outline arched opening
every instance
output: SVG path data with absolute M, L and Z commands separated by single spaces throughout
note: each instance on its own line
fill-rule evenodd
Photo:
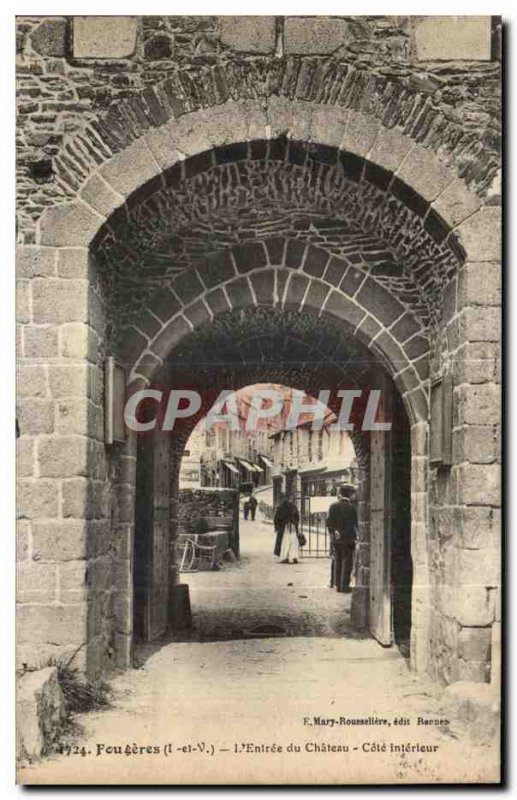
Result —
M 336 386 L 377 377 L 396 430 L 358 436 L 360 537 L 354 594 L 345 600 L 345 620 L 385 645 L 395 641 L 416 669 L 443 683 L 491 681 L 474 694 L 498 687 L 500 635 L 500 462 L 498 403 L 500 376 L 500 198 L 497 123 L 497 47 L 488 53 L 490 21 L 483 22 L 485 60 L 455 65 L 414 61 L 421 54 L 420 19 L 341 20 L 344 44 L 328 53 L 321 52 L 320 20 L 257 19 L 274 34 L 269 54 L 253 54 L 217 38 L 221 22 L 209 17 L 207 34 L 187 20 L 189 37 L 179 34 L 171 17 L 114 20 L 138 31 L 133 56 L 104 61 L 70 58 L 80 36 L 79 20 L 22 20 L 19 55 L 27 95 L 41 71 L 51 90 L 64 71 L 80 102 L 60 94 L 42 121 L 37 96 L 25 104 L 20 132 L 19 341 L 21 367 L 19 646 L 21 664 L 31 670 L 60 659 L 97 680 L 131 664 L 131 649 L 140 632 L 154 641 L 176 616 L 169 592 L 181 582 L 174 551 L 182 502 L 176 487 L 185 439 L 122 431 L 113 392 L 103 393 L 105 375 L 122 383 L 117 365 L 125 369 L 128 391 L 170 383 L 172 370 L 195 363 L 192 345 L 205 332 L 209 362 L 225 362 L 223 337 L 210 344 L 222 321 L 237 313 L 247 325 L 262 314 L 289 344 L 288 351 L 259 349 L 263 375 L 241 375 L 240 368 L 254 359 L 244 350 L 229 385 L 276 376 L 308 391 L 312 373 L 335 374 Z M 350 640 L 301 643 L 301 661 L 285 658 L 286 671 L 309 675 L 307 654 L 335 652 L 328 670 L 312 670 L 338 696 L 350 677 L 347 660 L 355 660 L 363 695 L 361 714 L 385 706 L 369 687 L 396 688 L 400 658 L 368 638 L 357 646 L 373 656 L 369 673 Z M 178 687 L 196 678 L 175 644 L 158 654 L 164 669 L 147 706 L 173 708 L 175 719 L 190 720 L 190 692 L 179 715 Z M 285 699 L 269 678 L 255 685 L 264 726 L 254 733 L 269 736 L 267 712 Z M 39 148 L 53 165 L 42 186 L 31 167 Z M 218 716 L 211 713 L 212 680 L 205 694 L 196 692 L 202 720 Z M 155 44 L 167 30 L 173 56 L 157 62 Z M 225 676 L 247 694 L 241 659 Z M 68 66 L 50 53 L 48 31 L 61 42 Z M 303 53 L 293 52 L 292 32 L 305 29 Z M 330 347 L 315 347 L 311 365 L 306 347 L 320 334 Z M 235 325 L 228 349 L 232 353 L 242 329 Z M 184 647 L 203 652 L 198 667 L 213 647 Z M 290 358 L 288 377 L 277 369 Z M 359 373 L 362 355 L 371 372 Z M 212 390 L 224 370 L 214 370 Z M 304 319 L 316 321 L 306 335 Z
M 199 641 L 253 638 L 267 636 L 331 636 L 356 635 L 350 621 L 350 597 L 329 589 L 331 567 L 330 544 L 323 513 L 316 513 L 318 502 L 333 502 L 332 484 L 358 478 L 353 444 L 347 431 L 330 430 L 337 416 L 314 398 L 285 385 L 261 383 L 246 387 L 228 396 L 222 417 L 214 422 L 205 416 L 193 429 L 182 455 L 179 480 L 176 558 L 180 566 L 180 581 L 188 583 L 193 622 L 192 630 L 175 632 L 173 637 Z M 299 528 L 306 544 L 289 553 L 290 566 L 282 565 L 282 541 L 274 556 L 277 539 L 273 519 L 282 494 L 288 495 L 298 512 Z M 196 468 L 197 486 L 193 486 L 185 463 Z M 257 405 L 269 407 L 272 416 L 257 417 Z M 297 403 L 301 400 L 312 408 L 297 414 Z M 321 419 L 321 429 L 313 429 L 314 418 Z
M 135 630 L 140 637 L 148 640 L 164 634 L 173 621 L 167 615 L 163 583 L 188 582 L 188 576 L 180 576 L 177 556 L 179 480 L 182 454 L 193 429 L 209 410 L 221 392 L 265 382 L 292 386 L 317 399 L 322 389 L 329 392 L 329 410 L 339 417 L 342 404 L 341 391 L 355 392 L 350 421 L 358 468 L 357 475 L 359 530 L 353 595 L 342 602 L 342 617 L 348 632 L 370 630 L 384 646 L 396 642 L 408 654 L 411 616 L 411 587 L 410 452 L 409 423 L 398 389 L 378 360 L 341 321 L 288 309 L 254 306 L 225 312 L 199 325 L 174 346 L 152 377 L 149 386 L 197 392 L 202 399 L 199 409 L 168 434 L 144 434 L 138 443 L 134 574 L 135 596 Z M 390 431 L 364 431 L 366 405 L 372 390 L 380 391 L 383 405 L 378 422 L 385 416 L 393 423 Z M 317 578 L 328 590 L 328 569 Z M 167 500 L 170 504 L 170 526 L 167 532 Z M 157 407 L 154 403 L 149 418 L 157 417 Z
M 359 501 L 370 516 L 361 523 L 369 538 L 359 547 L 358 578 L 351 613 L 358 628 L 371 630 L 383 645 L 394 640 L 393 608 L 398 608 L 397 636 L 406 652 L 410 629 L 412 664 L 426 667 L 430 605 L 426 526 L 427 512 L 429 339 L 440 303 L 443 282 L 449 280 L 463 254 L 456 238 L 426 201 L 391 172 L 338 148 L 281 138 L 222 146 L 178 162 L 136 190 L 99 230 L 92 245 L 96 290 L 108 322 L 106 346 L 127 367 L 131 392 L 161 381 L 170 388 L 180 371 L 182 381 L 195 385 L 204 374 L 207 387 L 227 385 L 232 390 L 257 381 L 281 381 L 308 391 L 325 388 L 331 375 L 336 384 L 351 385 L 377 387 L 407 417 L 401 427 L 406 443 L 377 441 L 375 469 L 383 477 L 375 484 L 370 471 L 360 488 Z M 148 472 L 153 470 L 153 497 L 161 496 L 152 513 L 159 534 L 145 575 L 152 573 L 157 596 L 148 596 L 147 609 L 160 609 L 153 631 L 159 636 L 167 621 L 167 542 L 174 527 L 174 483 L 159 466 L 166 461 L 174 478 L 180 460 L 170 460 L 165 442 L 151 450 Z M 258 365 L 246 368 L 254 354 L 246 324 L 273 325 L 268 339 L 277 343 L 268 368 L 262 348 Z M 220 336 L 223 369 L 208 377 L 207 370 L 192 371 L 198 341 L 205 362 L 214 367 L 213 335 Z M 397 573 L 391 561 L 393 535 L 409 565 L 411 549 L 412 570 Z M 128 584 L 120 592 L 124 630 L 131 636 L 133 613 L 124 606 Z M 407 490 L 393 497 L 394 468 Z M 373 437 L 362 446 L 362 459 L 372 462 Z M 130 436 L 124 451 L 134 460 L 137 437 Z M 286 346 L 289 352 L 281 375 L 278 371 L 278 356 Z M 233 326 L 230 338 L 223 343 L 226 320 Z M 370 535 L 373 530 L 379 546 L 374 553 Z M 309 379 L 304 363 L 315 364 Z M 393 575 L 406 590 L 394 589 Z M 242 340 L 242 352 L 231 351 Z M 160 490 L 158 478 L 169 486 Z M 186 442 L 177 440 L 180 453 Z

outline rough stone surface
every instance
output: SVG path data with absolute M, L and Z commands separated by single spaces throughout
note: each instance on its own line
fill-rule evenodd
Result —
M 350 41 L 350 23 L 344 19 L 328 17 L 324 18 L 312 17 L 286 17 L 284 25 L 284 46 L 286 54 L 308 54 L 312 53 L 327 54 L 334 52 Z
M 461 179 L 457 179 L 451 184 L 447 186 L 441 194 L 439 194 L 432 204 L 433 207 L 451 228 L 455 227 L 477 211 L 481 204 L 479 198 L 468 190 L 466 184 Z
M 424 198 L 429 201 L 434 200 L 452 181 L 452 176 L 446 164 L 438 160 L 433 154 L 416 145 L 410 151 L 397 170 L 396 175 L 411 186 Z
M 481 686 L 478 682 L 462 681 L 454 684 L 446 689 L 447 699 L 451 702 L 459 719 L 469 723 L 469 735 L 472 741 L 480 743 L 489 743 L 499 738 L 500 716 L 500 701 L 498 691 L 489 685 Z
M 88 284 L 86 280 L 35 279 L 32 284 L 33 322 L 40 324 L 72 322 L 86 322 L 88 318 L 87 303 Z
M 499 306 L 502 302 L 502 271 L 500 262 L 482 262 L 467 263 L 459 273 L 458 294 L 460 302 L 466 306 L 472 305 L 487 306 Z
M 342 141 L 340 146 L 344 149 L 364 157 L 370 152 L 373 145 L 376 140 L 379 129 L 379 123 L 369 116 L 354 111 L 350 111 L 347 118 L 346 127 Z
M 17 755 L 21 760 L 31 762 L 39 760 L 43 756 L 49 754 L 59 742 L 63 732 L 66 714 L 65 703 L 58 681 L 56 667 L 49 667 L 37 671 L 24 673 L 17 680 Z
M 46 210 L 40 221 L 41 244 L 60 247 L 75 246 L 87 246 L 103 219 L 101 215 L 95 212 L 82 202 L 78 202 L 68 205 L 58 206 Z
M 105 16 L 96 17 L 92 16 L 85 17 L 77 16 L 73 18 L 73 54 L 75 58 L 98 59 L 105 59 L 126 58 L 134 54 L 138 27 L 138 22 L 136 18 L 120 16 L 113 17 Z
M 416 58 L 420 61 L 447 61 L 454 60 L 477 61 L 489 61 L 491 54 L 491 18 L 487 16 L 431 17 L 416 20 L 414 33 Z
M 219 18 L 218 29 L 222 44 L 240 52 L 257 53 L 274 53 L 276 41 L 275 32 L 275 18 L 260 16 L 230 16 Z
M 19 209 L 24 241 L 34 242 L 34 224 L 45 207 L 74 197 L 78 189 L 105 161 L 146 132 L 189 111 L 210 107 L 239 96 L 241 125 L 246 119 L 252 97 L 271 98 L 281 94 L 283 100 L 327 105 L 371 114 L 373 83 L 376 97 L 374 116 L 395 134 L 420 143 L 427 150 L 445 149 L 468 186 L 498 198 L 494 183 L 500 171 L 499 68 L 496 51 L 492 62 L 457 62 L 458 52 L 452 53 L 451 63 L 431 62 L 411 64 L 410 55 L 414 26 L 434 22 L 403 17 L 319 18 L 278 19 L 278 40 L 275 47 L 273 18 L 227 18 L 151 17 L 136 17 L 18 18 L 19 120 Z M 66 24 L 73 28 L 77 46 L 85 42 L 84 59 L 75 52 L 51 55 L 37 52 L 31 42 L 46 30 L 53 37 Z M 296 38 L 304 54 L 276 57 L 277 50 L 285 53 L 291 31 L 297 31 Z M 267 31 L 269 53 L 246 52 L 249 46 L 265 46 L 262 35 L 247 33 L 250 27 Z M 223 43 L 221 29 L 235 31 L 242 26 L 232 45 Z M 265 116 L 254 107 L 249 120 Z M 462 123 L 463 112 L 470 118 L 467 133 Z M 448 17 L 447 26 L 466 29 Z M 334 49 L 330 56 L 317 52 L 330 46 Z M 301 129 L 301 119 L 294 119 L 295 127 Z M 122 41 L 124 52 L 116 51 Z M 311 115 L 305 114 L 304 127 Z
M 133 190 L 135 183 L 142 185 L 159 173 L 160 169 L 152 154 L 145 144 L 141 142 L 136 142 L 112 159 L 101 171 L 101 175 L 116 192 L 123 195 L 127 195 Z
M 458 229 L 462 243 L 469 255 L 469 260 L 476 261 L 501 261 L 501 209 L 497 207 L 486 207 L 481 209 L 462 223 Z
M 43 56 L 62 57 L 66 55 L 67 20 L 57 18 L 43 21 L 34 29 L 30 37 L 31 45 L 35 52 Z

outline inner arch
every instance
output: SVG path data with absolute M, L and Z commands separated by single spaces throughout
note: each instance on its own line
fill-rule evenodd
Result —
M 212 256 L 246 243 L 281 236 L 297 242 L 313 244 L 364 269 L 397 297 L 409 300 L 426 327 L 432 319 L 437 298 L 464 256 L 453 233 L 426 201 L 387 170 L 338 148 L 280 138 L 269 140 L 257 140 L 216 148 L 178 162 L 136 190 L 102 227 L 94 241 L 93 252 L 114 298 L 113 307 L 124 305 L 124 326 L 128 321 L 126 297 L 132 296 L 138 308 L 155 292 L 183 273 L 190 273 Z

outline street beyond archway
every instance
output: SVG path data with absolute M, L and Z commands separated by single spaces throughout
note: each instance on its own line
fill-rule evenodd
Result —
M 301 559 L 298 564 L 281 564 L 273 554 L 274 534 L 272 525 L 259 519 L 257 514 L 257 521 L 240 520 L 241 556 L 238 562 L 224 565 L 221 572 L 204 571 L 182 575 L 182 581 L 189 583 L 194 626 L 193 639 L 241 638 L 249 634 L 258 626 L 277 626 L 290 636 L 333 636 L 352 635 L 350 620 L 351 596 L 337 593 L 329 588 L 330 568 L 328 558 Z

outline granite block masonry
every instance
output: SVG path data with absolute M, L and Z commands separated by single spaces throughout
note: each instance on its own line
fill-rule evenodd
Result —
M 104 17 L 55 15 L 17 17 L 17 288 L 19 592 L 18 657 L 28 668 L 45 668 L 54 657 L 74 657 L 74 664 L 95 679 L 130 665 L 134 628 L 133 601 L 143 553 L 156 553 L 148 589 L 155 612 L 148 637 L 164 632 L 168 588 L 179 580 L 174 559 L 179 466 L 187 435 L 141 440 L 129 431 L 123 443 L 104 442 L 104 366 L 111 355 L 126 369 L 128 392 L 160 382 L 223 390 L 230 379 L 242 386 L 263 380 L 318 390 L 333 385 L 388 386 L 403 423 L 394 439 L 396 479 L 403 490 L 395 513 L 411 556 L 410 637 L 411 666 L 443 683 L 492 681 L 500 626 L 501 147 L 500 20 L 495 17 L 224 17 L 134 16 Z M 361 559 L 358 573 L 356 618 L 372 632 L 369 600 L 377 571 L 375 536 L 382 508 L 375 506 L 386 448 L 361 435 L 353 439 L 361 469 Z M 435 458 L 439 420 L 433 408 L 434 386 L 451 381 L 450 459 Z

